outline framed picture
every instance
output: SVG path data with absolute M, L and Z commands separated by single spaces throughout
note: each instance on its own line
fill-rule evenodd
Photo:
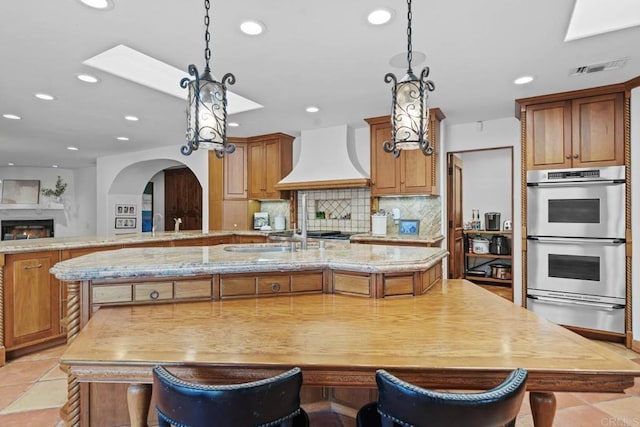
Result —
M 399 234 L 404 235 L 419 235 L 419 230 L 420 220 L 416 219 L 400 219 L 399 222 Z
M 136 227 L 136 218 L 119 217 L 115 217 L 115 228 L 118 229 L 135 229 Z
M 115 210 L 115 214 L 118 215 L 126 215 L 135 216 L 137 212 L 136 211 L 136 205 L 134 204 L 117 204 Z
M 6 179 L 2 181 L 2 195 L 0 203 L 5 204 L 39 204 L 40 184 L 40 180 L 18 180 Z

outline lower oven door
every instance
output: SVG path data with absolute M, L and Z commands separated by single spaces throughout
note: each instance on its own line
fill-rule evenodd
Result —
M 527 288 L 553 292 L 556 297 L 566 297 L 585 300 L 585 296 L 594 296 L 594 300 L 603 297 L 618 299 L 624 303 L 625 297 L 625 239 L 552 238 L 534 237 L 528 236 L 527 241 Z M 576 294 L 582 296 L 578 298 L 571 294 Z
M 563 325 L 615 333 L 624 333 L 625 313 L 625 306 L 620 304 L 613 304 L 571 300 L 567 299 L 552 298 L 540 296 L 529 295 L 527 298 L 527 308 L 533 312 L 555 323 Z

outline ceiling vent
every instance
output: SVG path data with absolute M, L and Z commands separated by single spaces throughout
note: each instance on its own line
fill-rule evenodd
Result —
M 622 68 L 627 62 L 628 58 L 622 58 L 605 62 L 587 65 L 577 67 L 571 70 L 570 76 L 573 76 L 587 74 L 604 71 L 607 71 Z

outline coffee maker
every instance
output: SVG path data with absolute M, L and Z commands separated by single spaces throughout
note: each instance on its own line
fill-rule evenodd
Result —
M 501 226 L 500 215 L 502 215 L 498 212 L 488 212 L 486 213 L 485 214 L 485 229 L 488 231 L 499 231 Z

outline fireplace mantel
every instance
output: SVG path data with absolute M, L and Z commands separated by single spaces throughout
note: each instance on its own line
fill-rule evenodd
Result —
M 57 204 L 51 203 L 53 204 L 0 204 L 0 210 L 27 210 L 31 211 L 36 210 L 40 211 L 41 210 L 64 210 L 64 204 Z

